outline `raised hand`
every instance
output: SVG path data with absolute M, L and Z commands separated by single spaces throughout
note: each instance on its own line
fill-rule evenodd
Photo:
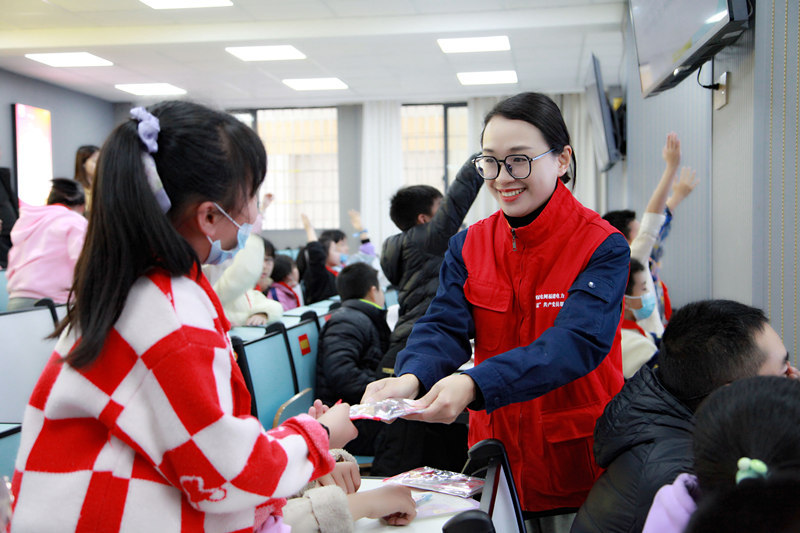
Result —
M 673 173 L 677 170 L 680 164 L 681 158 L 680 142 L 676 133 L 672 132 L 668 134 L 665 145 L 662 151 L 662 156 L 668 168 L 670 168 Z

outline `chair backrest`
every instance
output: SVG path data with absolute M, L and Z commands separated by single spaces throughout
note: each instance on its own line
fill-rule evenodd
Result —
M 266 429 L 272 427 L 275 415 L 281 405 L 298 392 L 296 375 L 290 354 L 285 333 L 281 331 L 276 331 L 261 338 L 244 343 L 245 360 L 252 384 L 252 396 L 255 401 L 259 420 Z
M 7 280 L 7 270 L 0 270 L 0 312 L 4 312 L 7 311 L 8 303 Z
M 236 336 L 246 342 L 247 341 L 254 340 L 265 336 L 266 330 L 264 326 L 241 326 L 237 327 L 233 327 L 230 331 L 230 337 Z
M 55 306 L 55 311 L 57 320 L 56 321 L 57 325 L 59 323 L 66 317 L 67 313 L 67 308 L 66 304 L 60 304 Z
M 307 320 L 314 320 L 317 324 L 319 330 L 321 327 L 318 318 L 318 314 L 315 310 L 311 309 L 302 314 L 299 318 L 300 318 L 300 322 Z
M 28 309 L 0 314 L 0 391 L 2 398 L 0 405 L 0 423 L 21 423 L 26 405 L 42 371 L 53 352 L 57 340 L 45 338 L 54 332 L 54 324 L 50 309 L 46 307 L 36 307 Z
M 253 385 L 243 341 L 241 338 L 235 335 L 230 335 L 231 343 L 236 356 L 237 365 L 241 372 L 247 389 L 251 397 L 251 415 L 258 418 L 258 412 Z
M 276 427 L 292 417 L 300 414 L 307 413 L 314 401 L 313 392 L 311 388 L 306 388 L 293 396 L 279 407 L 274 418 L 272 428 Z
M 469 460 L 463 472 L 467 474 L 471 474 L 486 467 L 485 483 L 481 497 L 479 509 L 490 517 L 496 531 L 525 533 L 526 529 L 515 485 L 505 449 L 501 441 L 496 439 L 484 439 L 471 447 L 468 452 Z
M 297 382 L 300 390 L 310 388 L 315 392 L 317 357 L 320 331 L 318 320 L 310 318 L 295 325 L 286 330 L 292 357 L 297 374 Z
M 50 312 L 54 325 L 54 327 L 58 325 L 59 320 L 55 304 L 53 300 L 49 298 L 41 298 L 35 302 L 34 307 L 43 307 L 47 308 Z
M 398 292 L 396 288 L 390 286 L 385 292 L 385 305 L 387 308 L 391 306 L 399 303 L 398 298 Z
M 7 476 L 10 480 L 13 476 L 14 470 L 14 466 L 20 442 L 21 428 L 21 424 L 0 424 L 0 484 L 2 481 L 2 477 Z

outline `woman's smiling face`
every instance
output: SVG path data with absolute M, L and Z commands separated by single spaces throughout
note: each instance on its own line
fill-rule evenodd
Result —
M 505 214 L 514 217 L 521 217 L 529 214 L 543 205 L 555 190 L 557 179 L 567 171 L 571 156 L 571 148 L 566 145 L 560 155 L 553 152 L 531 163 L 531 174 L 525 179 L 514 179 L 502 164 L 498 177 L 493 180 L 487 180 L 487 186 Z M 483 136 L 482 155 L 492 156 L 499 160 L 509 155 L 521 154 L 533 158 L 551 150 L 539 129 L 526 121 L 509 119 L 499 115 L 494 115 L 485 126 Z

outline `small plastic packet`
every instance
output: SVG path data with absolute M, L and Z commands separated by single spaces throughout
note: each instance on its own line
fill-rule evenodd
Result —
M 406 415 L 420 413 L 424 410 L 414 406 L 414 400 L 393 398 L 389 398 L 373 403 L 351 405 L 349 414 L 351 420 L 365 419 L 369 420 L 390 421 Z
M 444 493 L 464 498 L 468 498 L 482 490 L 484 485 L 484 480 L 479 478 L 459 473 L 427 467 L 420 467 L 392 477 L 384 479 L 384 483 L 393 483 L 405 485 L 410 487 Z

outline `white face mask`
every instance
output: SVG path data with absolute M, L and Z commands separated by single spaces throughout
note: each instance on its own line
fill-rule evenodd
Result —
M 252 225 L 249 223 L 239 224 L 218 205 L 219 204 L 213 203 L 227 219 L 237 227 L 237 243 L 236 247 L 230 250 L 223 250 L 219 239 L 212 241 L 208 235 L 207 238 L 211 244 L 211 249 L 209 254 L 204 263 L 214 265 L 219 264 L 233 257 L 242 249 L 243 249 L 252 229 Z

